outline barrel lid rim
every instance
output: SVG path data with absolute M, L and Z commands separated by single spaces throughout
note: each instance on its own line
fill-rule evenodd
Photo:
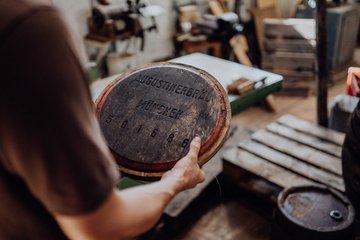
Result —
M 224 118 L 220 131 L 217 135 L 218 135 L 218 139 L 214 141 L 211 145 L 212 151 L 206 151 L 202 152 L 200 148 L 200 153 L 198 159 L 198 164 L 201 166 L 211 159 L 219 150 L 226 140 L 229 133 L 230 126 L 231 120 L 231 106 L 226 92 L 224 88 L 216 78 L 212 75 L 206 71 L 197 67 L 182 63 L 171 62 L 167 61 L 163 61 L 146 64 L 129 70 L 124 72 L 118 76 L 109 84 L 103 90 L 98 96 L 95 101 L 96 109 L 96 114 L 98 118 L 100 117 L 101 109 L 107 97 L 107 96 L 116 85 L 120 83 L 127 78 L 141 71 L 149 69 L 156 67 L 169 67 L 181 69 L 191 72 L 195 74 L 199 74 L 203 78 L 210 84 L 211 82 L 217 88 L 216 92 L 219 99 L 219 95 L 224 106 L 218 108 L 219 111 L 218 116 L 223 116 Z M 144 172 L 133 169 L 130 169 L 127 167 L 120 166 L 119 169 L 123 172 L 127 173 L 131 175 L 142 177 L 162 177 L 160 176 L 167 171 L 154 171 Z M 202 149 L 206 142 L 202 142 L 201 147 Z M 177 160 L 169 160 L 169 162 L 174 161 L 179 161 Z M 218 120 L 217 125 L 218 127 L 219 121 Z M 222 110 L 223 107 L 226 110 Z
M 334 227 L 317 227 L 317 228 L 295 218 L 286 211 L 284 207 L 282 207 L 285 202 L 287 196 L 293 193 L 311 189 L 329 193 L 333 195 L 336 198 L 343 202 L 346 206 L 348 210 L 348 217 L 340 224 L 336 226 L 336 230 L 341 230 L 345 229 L 353 224 L 355 217 L 355 210 L 349 199 L 344 195 L 338 191 L 328 186 L 321 184 L 314 184 L 312 185 L 305 185 L 295 186 L 287 188 L 280 192 L 277 198 L 277 207 L 283 215 L 296 224 L 302 227 L 306 227 L 307 229 L 316 231 L 325 232 L 329 229 L 334 229 Z

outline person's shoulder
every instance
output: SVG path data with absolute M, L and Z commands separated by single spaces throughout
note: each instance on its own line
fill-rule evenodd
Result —
M 41 11 L 52 11 L 56 15 L 56 10 L 50 3 L 50 1 L 42 0 L 13 0 L 9 1 L 0 1 L 0 36 L 7 33 L 12 31 L 10 30 L 23 20 L 29 17 L 35 13 Z

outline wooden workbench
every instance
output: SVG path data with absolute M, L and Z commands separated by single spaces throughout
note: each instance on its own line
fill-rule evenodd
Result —
M 237 63 L 200 53 L 195 53 L 187 55 L 178 58 L 172 59 L 171 62 L 182 63 L 197 67 L 206 71 L 215 77 L 222 85 L 226 89 L 228 85 L 229 85 L 236 80 L 243 78 L 257 82 L 254 90 L 241 95 L 237 95 L 229 94 L 229 100 L 231 105 L 232 115 L 238 113 L 257 102 L 262 100 L 270 94 L 280 90 L 283 79 L 281 75 L 276 74 L 258 69 L 259 68 L 250 67 Z

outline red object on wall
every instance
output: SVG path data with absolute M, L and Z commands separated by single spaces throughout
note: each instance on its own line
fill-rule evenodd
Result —
M 360 79 L 360 68 L 358 67 L 351 67 L 348 69 L 347 82 L 347 94 L 351 96 L 355 96 L 359 97 L 360 95 L 360 85 L 359 87 Z

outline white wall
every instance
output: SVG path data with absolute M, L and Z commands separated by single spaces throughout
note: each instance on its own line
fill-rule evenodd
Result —
M 75 30 L 82 36 L 84 36 L 85 35 L 87 31 L 86 26 L 86 19 L 90 14 L 90 0 L 54 0 L 55 4 L 62 10 L 68 22 L 73 28 Z
M 173 8 L 173 0 L 151 0 L 149 3 L 161 5 L 166 11 L 160 16 L 156 17 L 159 33 L 154 32 L 146 32 L 144 52 L 138 52 L 136 59 L 137 65 L 139 65 L 172 55 L 173 51 L 172 37 L 175 27 L 175 12 Z M 82 40 L 87 32 L 86 20 L 90 15 L 90 0 L 54 0 L 55 4 L 62 10 L 69 24 L 81 37 Z M 149 19 L 143 19 L 144 25 L 149 23 Z M 117 2 L 125 2 L 125 0 L 117 0 Z M 115 4 L 116 0 L 111 1 Z

